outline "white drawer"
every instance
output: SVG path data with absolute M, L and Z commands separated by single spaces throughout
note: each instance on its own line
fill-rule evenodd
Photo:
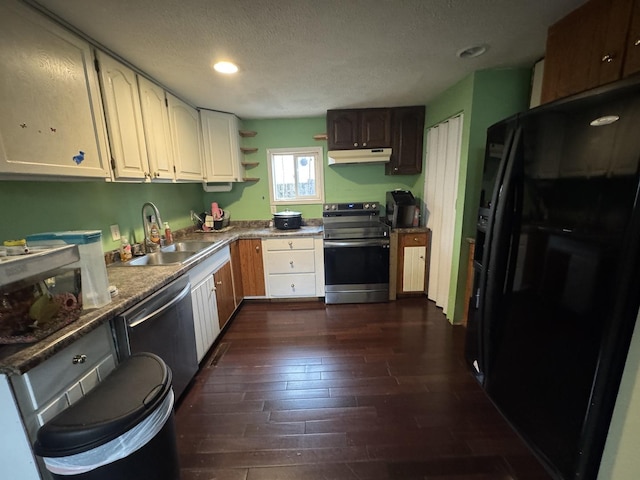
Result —
M 114 356 L 110 353 L 101 363 L 90 370 L 87 374 L 74 384 L 67 387 L 66 390 L 38 412 L 36 416 L 39 427 L 43 425 L 48 421 L 67 408 L 75 403 L 90 392 L 97 385 L 106 378 L 109 373 L 115 368 L 115 361 Z
M 266 256 L 266 266 L 269 274 L 311 273 L 315 272 L 315 256 L 313 251 L 307 250 L 296 250 L 290 251 L 269 252 Z
M 270 251 L 295 250 L 314 250 L 314 241 L 313 237 L 290 237 L 288 238 L 272 238 L 263 240 L 265 250 Z
M 297 274 L 271 275 L 268 277 L 269 285 L 269 292 L 271 297 L 312 297 L 316 295 L 315 274 L 312 273 L 308 274 Z
M 105 324 L 92 332 L 82 337 L 71 345 L 33 369 L 23 375 L 33 409 L 37 410 L 61 392 L 64 391 L 78 379 L 97 367 L 99 363 L 113 352 L 109 325 Z M 75 355 L 83 355 L 87 357 L 84 363 L 72 363 Z

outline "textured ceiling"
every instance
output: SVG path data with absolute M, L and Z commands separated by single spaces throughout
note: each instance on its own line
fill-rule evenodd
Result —
M 531 65 L 544 55 L 546 28 L 585 0 L 171 0 L 36 0 L 39 4 L 158 81 L 164 86 L 194 106 L 236 113 L 241 118 L 284 118 L 325 115 L 326 109 L 426 104 L 445 89 L 478 69 Z M 211 64 L 218 59 L 230 59 L 239 65 L 240 71 L 232 77 L 224 77 L 212 70 Z M 480 57 L 461 60 L 455 55 L 460 49 L 477 44 L 488 44 L 488 52 Z

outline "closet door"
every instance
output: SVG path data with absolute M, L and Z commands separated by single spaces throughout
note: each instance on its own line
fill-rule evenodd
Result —
M 426 226 L 431 229 L 432 241 L 432 248 L 429 267 L 429 275 L 428 298 L 434 301 L 447 314 L 451 276 L 455 220 L 456 216 L 456 202 L 458 187 L 458 175 L 460 160 L 460 151 L 462 128 L 462 115 L 450 119 L 429 129 L 427 133 L 427 147 L 425 192 L 426 206 L 424 210 L 427 214 Z

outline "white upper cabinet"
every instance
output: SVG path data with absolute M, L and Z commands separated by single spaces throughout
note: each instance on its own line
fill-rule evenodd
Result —
M 103 104 L 105 110 L 114 178 L 123 180 L 148 179 L 150 175 L 148 164 L 139 94 L 135 72 L 116 60 L 98 50 L 96 54 L 99 66 L 99 74 L 101 83 Z
M 108 163 L 109 155 L 98 81 L 89 44 L 21 3 L 5 0 L 0 3 L 0 115 L 0 176 L 7 178 L 25 175 L 110 178 Z
M 142 116 L 145 135 L 149 167 L 152 181 L 175 181 L 173 153 L 168 111 L 164 89 L 143 77 L 138 76 L 138 82 L 142 112 Z
M 177 181 L 196 181 L 201 182 L 203 178 L 201 159 L 199 129 L 199 116 L 197 110 L 171 94 L 167 93 L 170 127 Z
M 203 162 L 204 164 L 205 182 L 241 182 L 241 156 L 239 146 L 239 130 L 238 119 L 235 115 L 206 110 L 200 111 L 204 151 Z

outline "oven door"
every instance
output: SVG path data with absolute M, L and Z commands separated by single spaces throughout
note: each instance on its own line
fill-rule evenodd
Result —
M 371 239 L 324 240 L 325 303 L 364 303 L 389 301 L 389 261 L 390 243 L 388 238 Z

